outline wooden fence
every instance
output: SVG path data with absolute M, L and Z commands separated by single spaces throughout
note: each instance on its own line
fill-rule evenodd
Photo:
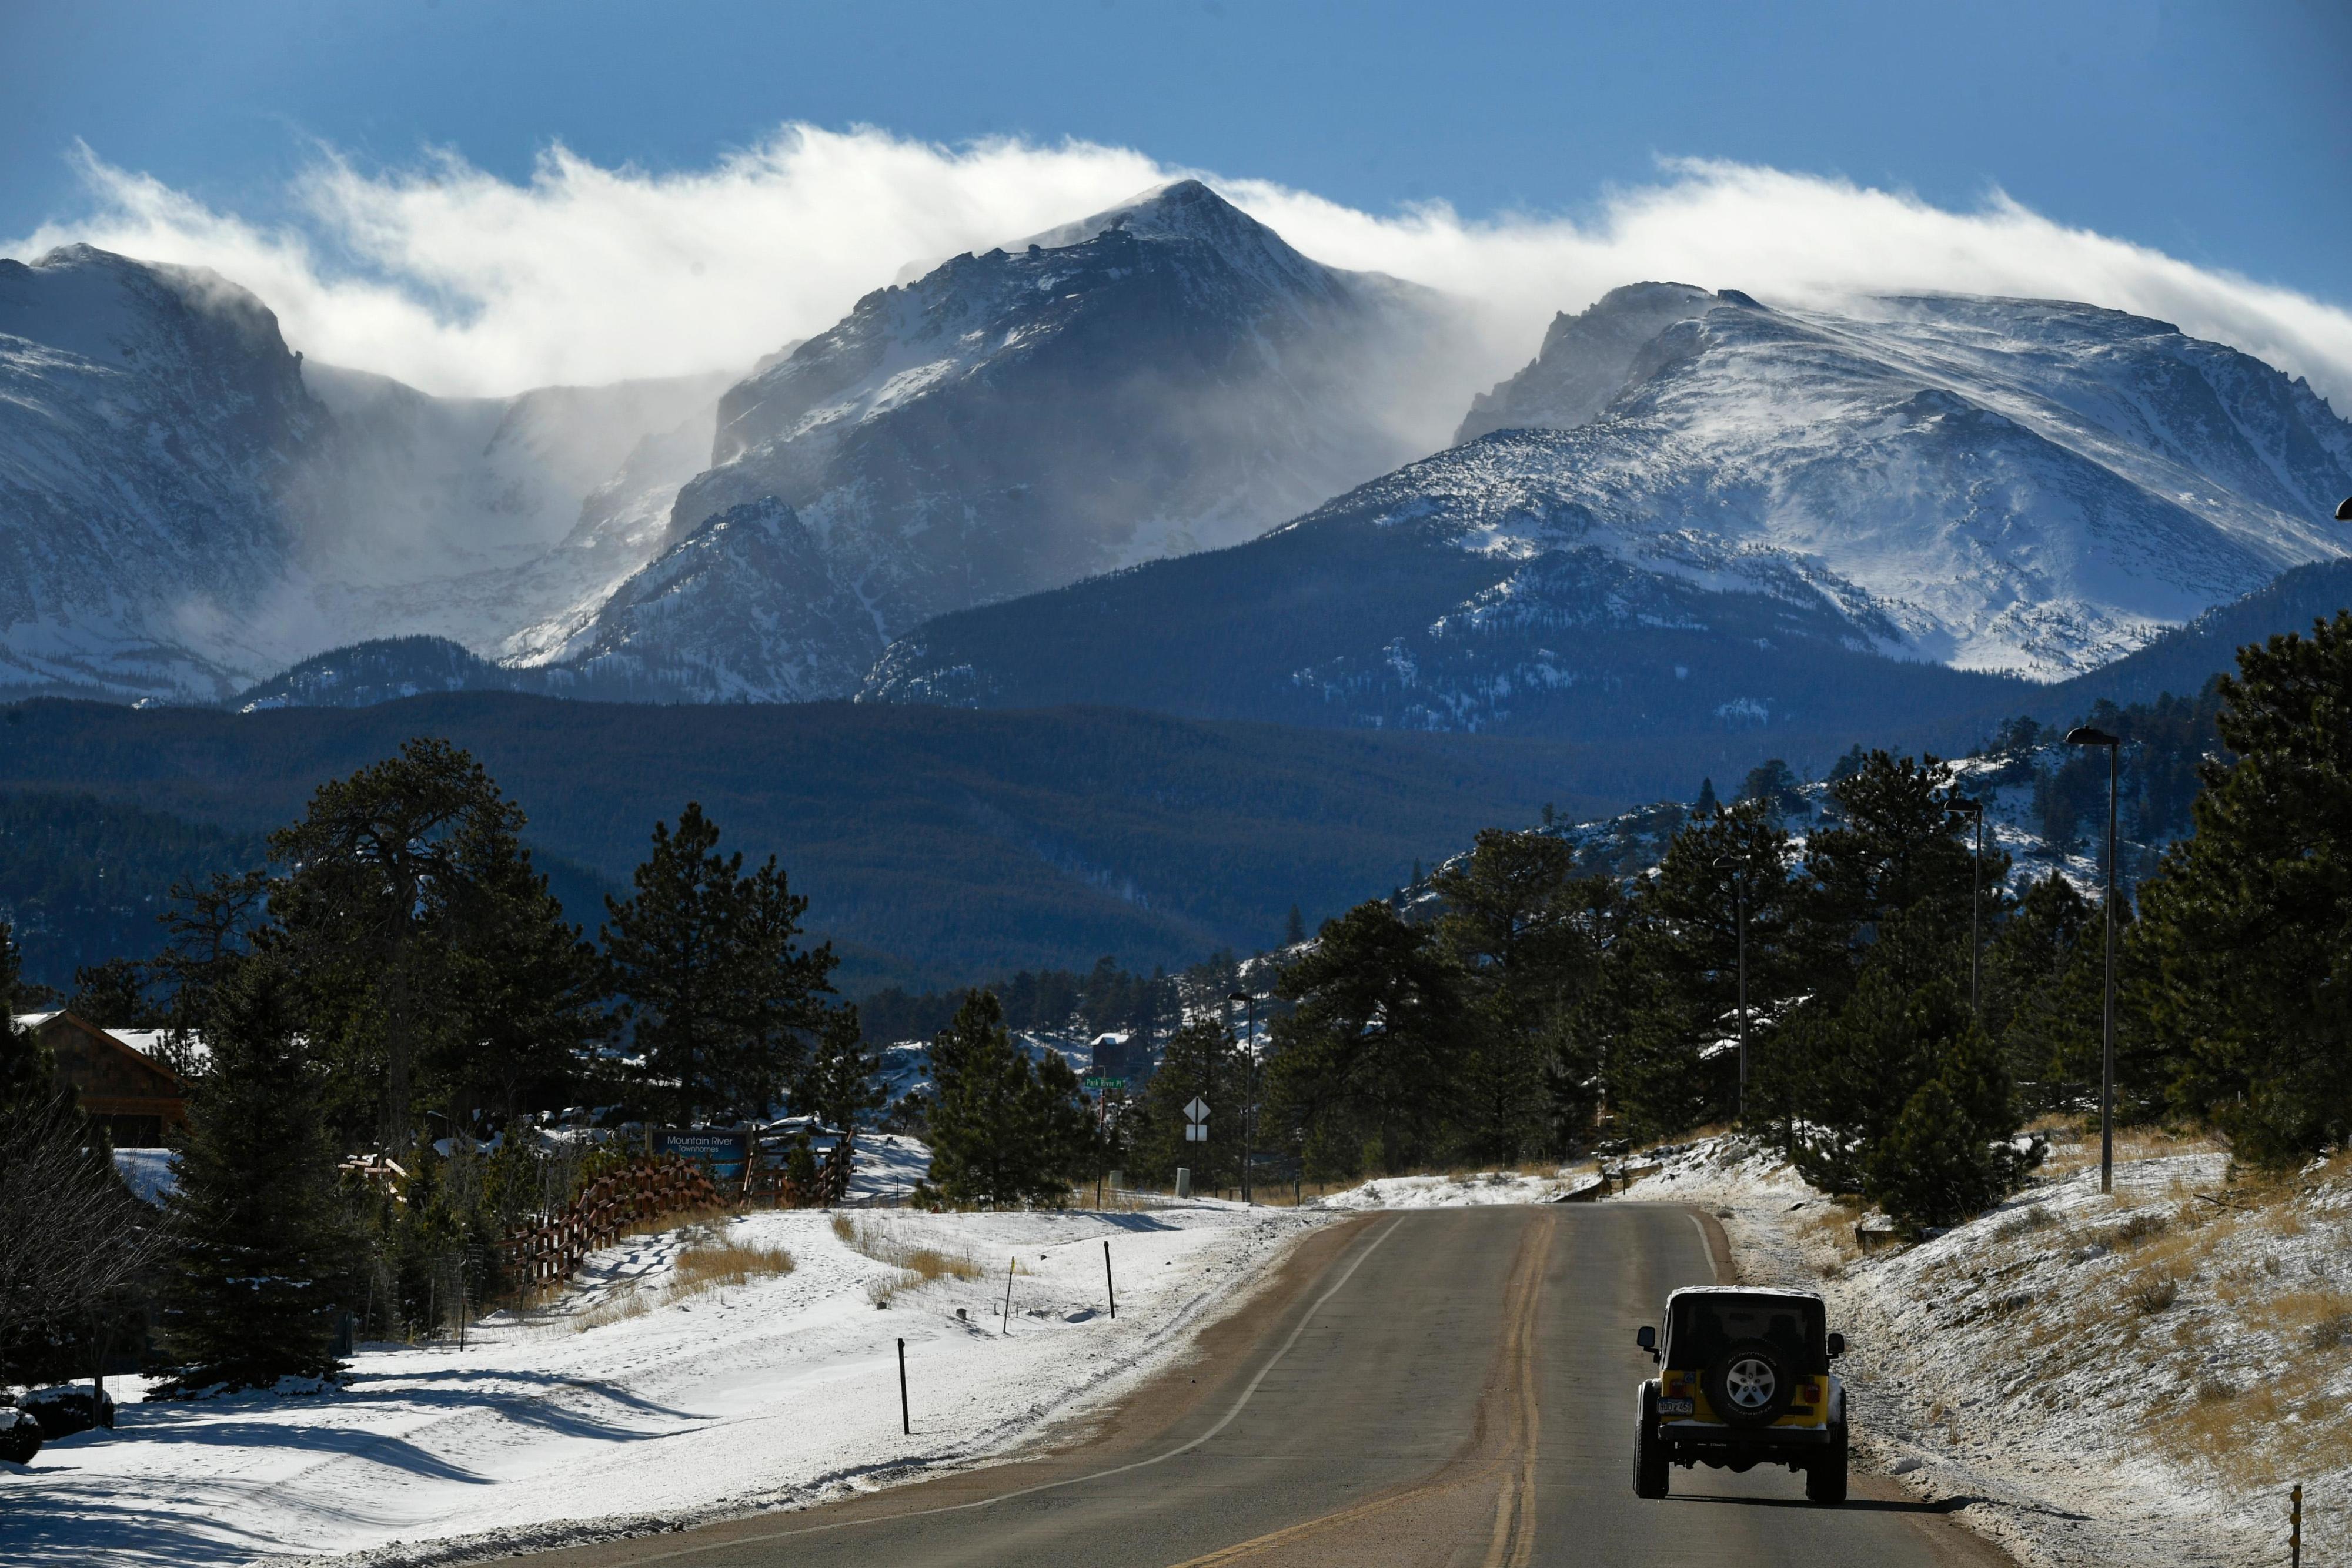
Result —
M 765 1200 L 777 1207 L 840 1207 L 846 1199 L 854 1160 L 854 1137 L 845 1132 L 820 1161 L 814 1191 L 806 1193 L 772 1166 L 755 1170 L 738 1191 L 723 1193 L 698 1165 L 675 1156 L 638 1156 L 624 1168 L 593 1181 L 563 1211 L 540 1223 L 510 1231 L 502 1244 L 508 1281 L 526 1290 L 567 1280 L 590 1252 L 611 1244 L 648 1219 L 687 1209 L 730 1207 Z
M 700 1167 L 677 1157 L 639 1156 L 624 1168 L 592 1181 L 567 1208 L 540 1224 L 511 1231 L 503 1243 L 508 1280 L 526 1289 L 567 1279 L 590 1252 L 614 1241 L 647 1219 L 683 1209 L 720 1207 L 728 1203 Z

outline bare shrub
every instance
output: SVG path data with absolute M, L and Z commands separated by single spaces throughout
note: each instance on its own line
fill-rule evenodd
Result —
M 2130 1302 L 2143 1314 L 2153 1315 L 2170 1308 L 2179 1298 L 2179 1281 L 2171 1276 L 2159 1276 L 2142 1282 L 2129 1296 Z

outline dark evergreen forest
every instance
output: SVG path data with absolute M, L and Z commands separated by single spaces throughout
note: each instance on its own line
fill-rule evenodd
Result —
M 1532 821 L 1545 806 L 1592 815 L 1716 766 L 1713 750 L 1661 752 L 1464 737 L 1301 731 L 1098 709 L 1007 714 L 858 705 L 636 707 L 492 693 L 417 698 L 359 710 L 289 709 L 245 715 L 40 701 L 0 708 L 0 797 L 89 796 L 106 806 L 104 833 L 152 844 L 122 859 L 124 894 L 63 904 L 53 940 L 27 932 L 29 978 L 62 988 L 84 953 L 138 951 L 131 914 L 197 861 L 249 862 L 259 835 L 297 815 L 319 783 L 372 763 L 417 735 L 446 739 L 478 757 L 529 814 L 528 844 L 572 919 L 594 933 L 604 891 L 625 883 L 648 824 L 698 798 L 751 855 L 781 857 L 814 900 L 851 995 L 897 984 L 920 991 L 1087 963 L 1107 952 L 1131 967 L 1180 967 L 1223 946 L 1251 951 L 1276 942 L 1294 903 L 1319 919 L 1498 821 Z M 66 840 L 13 837 L 0 864 L 0 905 L 94 873 Z

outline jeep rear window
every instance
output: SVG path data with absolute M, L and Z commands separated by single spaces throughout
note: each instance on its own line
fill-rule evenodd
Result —
M 1827 1370 L 1822 1322 L 1815 1304 L 1790 1299 L 1697 1296 L 1675 1301 L 1667 1349 L 1669 1365 L 1685 1370 L 1701 1369 L 1738 1341 L 1759 1337 L 1779 1345 L 1791 1357 L 1800 1373 L 1820 1373 Z

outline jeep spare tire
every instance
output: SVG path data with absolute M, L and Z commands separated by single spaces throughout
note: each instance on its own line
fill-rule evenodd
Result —
M 1715 1415 L 1729 1425 L 1743 1427 L 1764 1426 L 1780 1417 L 1790 1404 L 1797 1383 L 1786 1351 L 1768 1340 L 1753 1338 L 1737 1342 L 1709 1364 L 1703 1375 L 1703 1389 Z

